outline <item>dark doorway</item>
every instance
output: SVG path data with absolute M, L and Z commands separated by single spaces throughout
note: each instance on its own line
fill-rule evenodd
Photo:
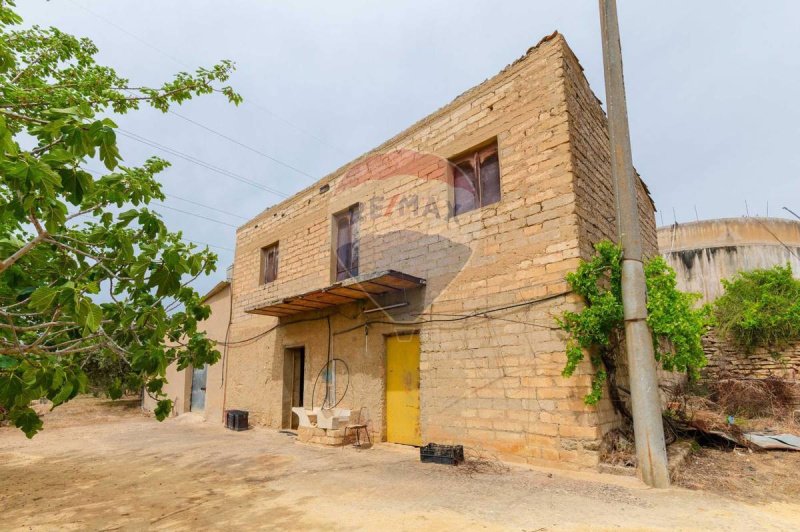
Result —
M 288 429 L 298 429 L 299 417 L 292 412 L 292 408 L 304 406 L 305 364 L 305 351 L 304 347 L 295 347 L 293 348 L 286 348 L 284 356 L 284 368 L 283 375 L 284 379 L 283 394 L 283 428 Z

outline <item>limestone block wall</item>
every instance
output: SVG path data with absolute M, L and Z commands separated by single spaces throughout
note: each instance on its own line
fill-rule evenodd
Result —
M 421 341 L 421 429 L 424 442 L 456 442 L 493 451 L 503 458 L 579 467 L 597 463 L 597 441 L 616 419 L 607 400 L 596 408 L 583 405 L 592 370 L 587 361 L 570 380 L 560 376 L 564 363 L 564 338 L 553 319 L 567 309 L 579 309 L 580 303 L 563 280 L 598 239 L 614 236 L 613 210 L 609 201 L 608 141 L 603 137 L 604 117 L 563 37 L 556 33 L 498 74 L 382 145 L 243 225 L 238 229 L 233 289 L 233 322 L 226 366 L 226 407 L 247 409 L 253 422 L 280 428 L 284 349 L 303 345 L 306 355 L 306 394 L 310 394 L 314 379 L 329 356 L 344 358 L 351 369 L 351 388 L 340 407 L 368 406 L 375 436 L 385 437 L 384 401 L 385 335 L 418 331 Z M 364 315 L 364 306 L 397 302 L 383 299 L 280 319 L 249 314 L 247 310 L 277 299 L 332 285 L 332 215 L 356 203 L 360 205 L 360 273 L 392 269 L 427 279 L 427 287 L 400 296 L 409 304 L 385 314 Z M 454 217 L 448 159 L 495 140 L 498 146 L 502 201 Z M 259 279 L 261 248 L 279 242 L 280 259 L 277 281 L 263 285 Z M 652 205 L 642 185 L 644 235 L 654 251 L 655 237 Z M 481 315 L 482 311 L 502 307 L 506 310 Z

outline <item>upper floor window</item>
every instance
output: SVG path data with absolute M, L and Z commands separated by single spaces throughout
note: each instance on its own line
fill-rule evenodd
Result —
M 498 150 L 496 141 L 490 145 L 474 151 L 450 161 L 453 166 L 454 211 L 455 215 L 482 207 L 500 201 L 501 194 Z
M 358 228 L 359 208 L 358 203 L 334 216 L 334 236 L 336 244 L 334 249 L 335 253 L 335 278 L 337 282 L 358 275 L 358 257 L 359 253 L 358 244 Z
M 278 243 L 275 243 L 262 249 L 262 276 L 261 274 L 262 284 L 270 283 L 276 280 L 278 275 L 278 264 L 279 250 Z

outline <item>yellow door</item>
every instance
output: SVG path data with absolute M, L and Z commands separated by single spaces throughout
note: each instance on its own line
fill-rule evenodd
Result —
M 422 444 L 419 421 L 420 411 L 420 400 L 419 395 L 420 375 L 419 371 L 420 349 L 419 338 L 417 334 L 410 335 L 386 337 L 386 401 L 387 441 L 392 442 L 418 446 Z

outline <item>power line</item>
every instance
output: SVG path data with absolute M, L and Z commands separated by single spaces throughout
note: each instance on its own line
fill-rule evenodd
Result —
M 266 153 L 241 142 L 227 135 L 205 125 L 190 118 L 180 114 L 174 111 L 170 110 L 170 113 L 196 126 L 214 134 L 235 144 L 261 156 L 284 167 L 294 171 L 313 180 L 319 179 L 318 178 L 296 167 L 282 161 Z
M 230 227 L 237 228 L 238 226 L 225 222 L 187 211 L 162 204 L 159 204 L 158 207 L 167 209 L 188 215 Z
M 194 244 L 203 245 L 214 248 L 220 249 L 231 252 L 235 252 L 235 250 L 231 248 L 226 247 L 207 243 L 205 242 L 188 239 L 182 239 L 186 242 Z
M 275 189 L 248 178 L 212 164 L 204 161 L 193 156 L 169 147 L 127 130 L 118 127 L 119 133 L 124 136 L 136 141 L 155 148 L 217 173 L 221 174 L 257 188 L 264 190 L 282 198 L 288 198 L 288 195 Z
M 221 209 L 179 196 L 169 193 L 163 193 L 166 197 L 182 201 L 207 209 L 244 220 L 249 220 L 249 218 Z M 99 175 L 103 174 L 103 172 L 85 166 L 84 169 L 94 174 Z
M 107 24 L 124 33 L 142 44 L 166 57 L 180 65 L 188 68 L 192 68 L 191 66 L 161 49 L 153 45 L 109 19 L 93 11 L 74 0 L 68 0 L 74 5 L 95 17 L 103 21 Z
M 168 198 L 176 199 L 182 201 L 201 207 L 207 209 L 244 220 L 249 220 L 249 218 L 214 207 L 197 202 L 196 201 L 181 197 L 173 194 L 165 193 Z
M 82 5 L 74 0 L 69 0 L 72 4 L 125 34 L 147 47 L 185 68 L 190 69 L 194 67 L 154 45 L 102 15 Z M 319 137 L 262 105 L 248 98 L 243 102 L 253 105 L 294 128 L 298 131 L 337 151 L 344 151 L 340 148 L 332 145 Z
M 314 139 L 321 144 L 330 148 L 338 152 L 346 152 L 343 148 L 336 146 L 285 118 L 277 114 L 248 97 L 243 97 L 243 102 L 247 105 L 251 105 L 260 109 L 270 115 L 274 118 L 285 123 L 299 132 L 309 137 Z
M 236 251 L 232 248 L 190 239 L 182 239 L 186 242 L 210 247 L 232 252 Z M 246 218 L 230 213 L 183 198 L 169 194 L 165 194 L 166 196 L 196 204 L 196 205 L 214 210 L 244 219 Z M 236 226 L 220 221 L 207 218 L 202 216 L 165 205 L 163 203 L 158 206 L 162 207 L 180 212 L 230 226 L 235 228 Z M 95 174 L 100 174 L 103 172 L 89 168 L 84 168 L 88 171 Z

